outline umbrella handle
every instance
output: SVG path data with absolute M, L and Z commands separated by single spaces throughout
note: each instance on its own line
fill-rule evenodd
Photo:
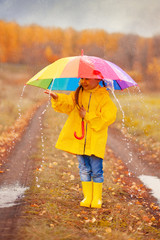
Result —
M 81 123 L 82 127 L 82 136 L 80 137 L 77 136 L 76 131 L 74 133 L 74 137 L 79 140 L 83 139 L 84 137 L 84 121 L 83 118 Z

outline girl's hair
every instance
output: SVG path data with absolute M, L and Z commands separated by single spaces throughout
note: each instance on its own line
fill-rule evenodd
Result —
M 75 93 L 75 101 L 78 106 L 79 107 L 80 107 L 79 102 L 79 93 L 82 88 L 82 92 L 83 90 L 83 88 L 81 84 L 76 90 Z
M 79 93 L 82 88 L 82 92 L 83 90 L 83 88 L 81 84 L 76 90 L 75 93 L 75 101 L 78 106 L 79 107 L 80 107 L 79 102 Z M 104 81 L 102 80 L 101 80 L 104 88 L 105 86 L 106 88 L 106 85 Z

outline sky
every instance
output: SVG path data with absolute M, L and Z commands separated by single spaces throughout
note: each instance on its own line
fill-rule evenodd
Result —
M 137 34 L 146 37 L 151 37 L 160 34 L 160 0 L 0 0 L 0 19 L 7 21 L 14 21 L 21 25 L 26 25 L 35 24 L 46 27 L 60 27 L 64 29 L 70 27 L 78 31 L 86 29 L 103 29 L 109 33 L 114 33 Z

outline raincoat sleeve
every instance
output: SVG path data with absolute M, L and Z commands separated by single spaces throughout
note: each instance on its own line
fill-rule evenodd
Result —
M 59 99 L 55 100 L 53 98 L 51 99 L 52 107 L 53 107 L 55 111 L 68 114 L 73 110 L 75 106 L 74 93 L 73 91 L 70 95 L 64 94 L 59 94 L 58 92 L 57 96 L 58 94 L 58 98 Z
M 111 100 L 109 96 L 110 95 L 106 96 L 105 97 L 102 101 L 97 112 L 86 112 L 85 119 L 90 125 L 90 127 L 96 131 L 98 131 L 102 130 L 112 124 L 116 119 L 117 108 L 116 107 L 112 100 Z

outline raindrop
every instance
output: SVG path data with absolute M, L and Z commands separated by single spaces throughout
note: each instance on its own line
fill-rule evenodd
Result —
M 42 116 L 46 113 L 47 109 L 50 105 L 50 96 L 49 99 L 47 103 L 45 108 L 41 114 L 41 116 L 39 118 L 40 132 L 41 138 L 40 136 L 41 140 L 41 152 L 42 162 L 44 162 L 45 156 L 44 157 L 45 147 L 45 141 L 46 137 L 44 135 L 43 131 Z
M 128 93 L 131 97 L 131 94 L 129 88 L 127 88 Z
M 22 105 L 22 101 L 24 93 L 26 86 L 27 85 L 24 85 L 22 91 L 21 95 L 19 99 L 19 103 L 17 104 L 18 108 L 18 113 L 20 119 L 22 114 L 21 113 Z
M 118 99 L 115 94 L 114 90 L 113 81 L 109 80 L 107 80 L 107 89 L 110 89 L 114 98 L 118 104 L 121 112 L 122 114 L 122 128 L 122 132 L 125 132 L 126 131 L 123 131 L 125 128 L 125 115 L 122 107 L 119 100 Z M 127 148 L 129 151 L 130 160 L 127 162 L 131 163 L 133 159 L 132 156 L 133 155 L 130 149 L 130 144 L 127 139 L 126 134 L 124 133 L 124 137 L 123 140 L 126 141 L 127 147 Z

